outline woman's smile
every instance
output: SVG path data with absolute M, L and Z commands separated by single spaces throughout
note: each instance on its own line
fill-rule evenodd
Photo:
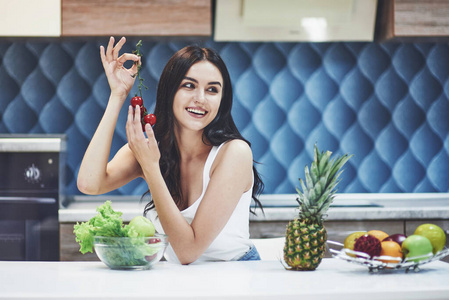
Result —
M 204 117 L 208 112 L 205 110 L 200 108 L 192 107 L 187 107 L 186 110 L 192 117 L 199 118 Z

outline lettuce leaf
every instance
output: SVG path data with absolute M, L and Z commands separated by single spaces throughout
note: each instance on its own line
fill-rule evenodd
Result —
M 74 226 L 74 232 L 76 236 L 75 239 L 80 245 L 80 251 L 83 255 L 84 254 L 88 252 L 93 252 L 93 245 L 94 235 L 95 237 L 93 226 L 88 222 L 84 222 L 80 224 L 77 222 Z
M 163 243 L 148 243 L 145 238 L 135 230 L 133 226 L 124 225 L 121 217 L 123 213 L 114 211 L 111 206 L 111 201 L 106 201 L 105 203 L 97 207 L 97 214 L 87 222 L 77 223 L 74 226 L 75 239 L 80 245 L 80 252 L 84 254 L 88 252 L 93 253 L 94 245 L 94 237 L 97 236 L 97 242 L 96 247 L 100 247 L 101 251 L 97 253 L 105 263 L 112 268 L 134 266 L 146 266 L 151 260 L 157 259 L 156 254 L 165 247 Z M 128 237 L 124 239 L 111 239 L 108 237 Z
M 97 207 L 97 215 L 91 218 L 88 222 L 76 223 L 74 226 L 75 239 L 80 245 L 80 252 L 84 254 L 88 252 L 93 253 L 93 244 L 94 236 L 117 237 L 137 237 L 138 235 L 132 227 L 123 225 L 122 212 L 117 212 L 112 209 L 111 201 L 106 201 L 105 203 Z

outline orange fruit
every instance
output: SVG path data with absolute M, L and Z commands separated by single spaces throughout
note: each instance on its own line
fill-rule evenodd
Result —
M 393 241 L 385 241 L 381 242 L 381 251 L 380 256 L 390 256 L 399 259 L 378 259 L 381 261 L 387 263 L 398 263 L 402 261 L 403 255 L 402 249 L 400 245 L 397 243 Z
M 380 240 L 378 241 L 383 241 L 385 238 L 389 236 L 388 234 L 382 231 L 378 230 L 371 230 L 367 232 L 367 234 L 375 237 L 378 239 Z

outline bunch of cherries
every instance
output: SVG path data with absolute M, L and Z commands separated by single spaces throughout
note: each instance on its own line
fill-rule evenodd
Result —
M 138 70 L 136 76 L 138 76 L 139 81 L 139 85 L 138 87 L 140 96 L 136 93 L 134 97 L 131 100 L 131 105 L 134 109 L 138 104 L 141 110 L 141 116 L 142 130 L 145 131 L 145 125 L 149 123 L 152 127 L 156 122 L 156 117 L 153 113 L 148 113 L 146 108 L 144 107 L 142 95 L 142 87 L 146 88 L 144 89 L 149 89 L 143 83 L 144 79 L 140 77 L 140 73 L 141 65 L 138 65 Z M 141 57 L 142 56 L 140 52 L 140 46 L 142 45 L 142 41 L 140 40 L 137 44 L 136 51 L 133 51 L 133 53 Z
M 131 100 L 131 104 L 134 108 L 138 105 L 139 105 L 141 114 L 142 127 L 143 131 L 145 127 L 145 124 L 149 123 L 152 127 L 156 122 L 156 117 L 155 115 L 151 113 L 149 114 L 143 104 L 143 100 L 142 97 L 135 95 Z

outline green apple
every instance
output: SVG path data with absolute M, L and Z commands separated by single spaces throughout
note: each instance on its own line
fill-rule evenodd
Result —
M 402 249 L 404 257 L 412 261 L 417 262 L 421 260 L 427 259 L 432 256 L 433 247 L 429 239 L 423 236 L 419 235 L 409 235 L 402 243 Z M 413 259 L 409 259 L 419 256 L 424 256 L 419 258 Z
M 155 228 L 152 222 L 148 219 L 142 216 L 136 216 L 129 222 L 129 226 L 133 227 L 135 231 L 140 235 L 138 236 L 150 237 L 154 236 L 155 232 Z
M 446 235 L 442 228 L 436 225 L 432 224 L 423 224 L 419 226 L 415 229 L 414 235 L 419 235 L 427 237 L 430 241 L 433 247 L 433 253 L 435 254 L 443 249 L 446 243 Z

